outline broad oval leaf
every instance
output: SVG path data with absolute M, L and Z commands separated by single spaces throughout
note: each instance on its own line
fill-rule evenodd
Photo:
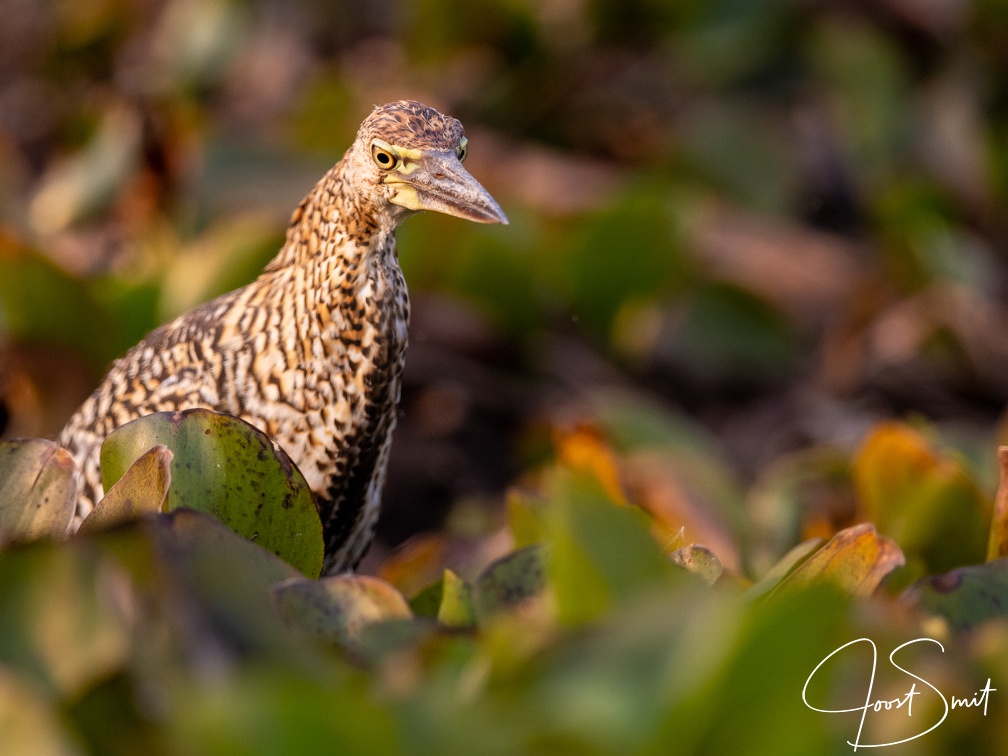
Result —
M 33 540 L 44 537 L 63 538 L 67 533 L 74 513 L 77 475 L 76 465 L 68 452 L 51 441 L 43 439 L 19 439 L 0 442 L 0 542 Z
M 187 508 L 209 513 L 240 534 L 279 556 L 309 577 L 317 577 L 321 572 L 324 548 L 321 522 L 308 484 L 291 460 L 260 431 L 238 418 L 204 409 L 193 409 L 175 413 L 163 412 L 142 417 L 119 428 L 106 439 L 101 450 L 102 483 L 109 491 L 137 458 L 156 445 L 164 444 L 174 455 L 170 468 L 171 484 L 168 490 L 166 511 Z
M 905 590 L 902 595 L 904 600 L 930 613 L 944 617 L 956 631 L 969 630 L 990 619 L 1008 617 L 1008 559 L 1000 559 L 980 565 L 973 565 L 957 569 L 944 574 L 929 576 L 918 581 Z
M 274 596 L 279 612 L 288 622 L 312 635 L 330 642 L 348 643 L 358 639 L 366 626 L 380 621 L 412 618 L 412 613 L 406 600 L 394 586 L 376 577 L 352 575 L 339 575 L 312 581 L 295 578 L 276 585 L 273 590 Z
M 473 597 L 477 614 L 481 620 L 495 613 L 518 606 L 526 600 L 541 594 L 544 589 L 546 581 L 545 549 L 540 545 L 532 545 L 508 554 L 492 563 L 483 570 L 475 582 Z

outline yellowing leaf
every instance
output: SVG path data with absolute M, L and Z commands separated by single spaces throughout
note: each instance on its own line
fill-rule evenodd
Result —
M 170 465 L 173 458 L 172 452 L 163 445 L 157 445 L 139 457 L 107 493 L 82 523 L 79 532 L 86 533 L 107 529 L 134 519 L 146 512 L 166 512 L 166 498 L 171 480 Z
M 592 425 L 582 424 L 572 431 L 564 433 L 558 432 L 555 441 L 560 460 L 575 471 L 588 472 L 597 478 L 610 498 L 617 503 L 626 504 L 627 500 L 620 484 L 616 455 L 611 448 L 604 440 L 599 430 Z
M 881 425 L 867 438 L 854 461 L 853 470 L 856 487 L 865 518 L 876 524 L 880 532 L 894 539 L 911 559 L 922 563 L 925 570 L 931 573 L 945 571 L 957 566 L 982 561 L 986 550 L 991 505 L 960 464 L 936 453 L 919 433 L 904 424 L 890 423 Z
M 879 536 L 872 524 L 861 524 L 838 532 L 832 539 L 802 563 L 775 588 L 773 593 L 803 588 L 820 581 L 831 581 L 853 596 L 869 596 L 891 571 L 906 562 L 898 546 L 889 539 Z
M 450 570 L 446 569 L 442 581 L 442 595 L 437 614 L 438 621 L 443 625 L 451 627 L 470 627 L 475 624 L 475 612 L 473 604 L 472 590 L 465 581 Z
M 0 442 L 0 541 L 29 541 L 48 536 L 59 538 L 66 536 L 74 511 L 74 500 L 76 489 L 76 467 L 68 452 L 51 441 L 40 439 L 21 439 Z
M 991 561 L 1008 556 L 1008 446 L 1001 446 L 998 450 L 998 456 L 1000 471 L 1000 482 L 995 502 L 995 506 L 990 529 L 988 544 L 987 561 Z

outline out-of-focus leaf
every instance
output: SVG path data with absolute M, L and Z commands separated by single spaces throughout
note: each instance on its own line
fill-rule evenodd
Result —
M 695 375 L 697 380 L 716 381 L 762 381 L 782 375 L 791 367 L 797 356 L 798 341 L 793 327 L 784 314 L 767 301 L 742 288 L 718 282 L 712 282 L 697 288 L 682 313 L 676 316 L 666 341 L 659 347 L 662 356 Z
M 446 561 L 449 545 L 447 537 L 442 533 L 423 533 L 413 537 L 398 547 L 382 564 L 378 576 L 390 583 L 405 595 L 413 595 L 436 580 L 440 580 Z
M 166 512 L 166 499 L 171 480 L 170 465 L 174 454 L 164 445 L 158 445 L 143 454 L 132 464 L 81 524 L 78 533 L 88 533 L 110 528 L 137 518 L 144 512 Z
M 300 628 L 308 634 L 330 642 L 348 643 L 357 640 L 366 626 L 380 621 L 411 618 L 412 613 L 406 600 L 392 585 L 375 577 L 360 575 L 338 575 L 311 582 L 300 577 L 274 586 L 273 595 L 281 615 L 293 626 Z
M 138 457 L 155 445 L 162 444 L 172 451 L 171 482 L 167 497 L 167 511 L 186 508 L 208 512 L 242 535 L 281 557 L 311 578 L 321 573 L 323 554 L 322 527 L 311 492 L 301 473 L 282 450 L 277 449 L 262 432 L 237 418 L 203 409 L 175 413 L 155 413 L 131 422 L 117 429 L 103 443 L 101 454 L 102 483 L 108 490 Z
M 881 533 L 893 538 L 912 562 L 921 560 L 927 573 L 943 572 L 958 566 L 983 561 L 987 544 L 991 504 L 961 466 L 952 460 L 938 455 L 919 433 L 904 425 L 889 423 L 880 426 L 867 438 L 854 459 L 853 470 L 856 487 L 866 519 L 876 524 Z
M 418 617 L 436 618 L 440 608 L 443 592 L 444 579 L 443 577 L 419 590 L 408 602 L 412 613 Z
M 752 532 L 749 564 L 755 575 L 763 574 L 779 561 L 796 541 L 814 538 L 829 538 L 839 529 L 852 523 L 856 513 L 856 497 L 853 484 L 849 452 L 838 449 L 814 447 L 778 458 L 763 470 L 755 485 L 750 489 L 746 503 Z
M 995 502 L 988 542 L 987 561 L 992 561 L 1008 556 L 1008 447 L 1002 446 L 997 449 L 1000 472 L 1000 481 Z
M 107 318 L 84 283 L 64 272 L 36 251 L 16 245 L 0 233 L 0 329 L 26 341 L 70 345 L 85 351 L 97 361 L 105 362 L 115 356 L 109 349 L 105 338 L 95 339 L 96 333 L 117 335 L 118 326 Z
M 610 209 L 589 220 L 575 245 L 561 284 L 570 289 L 573 311 L 586 327 L 599 334 L 607 335 L 620 308 L 629 301 L 639 302 L 653 300 L 681 290 L 688 279 L 687 265 L 681 250 L 683 243 L 676 203 L 665 188 L 650 183 L 634 188 Z M 633 254 L 620 254 L 626 247 L 629 238 L 633 240 Z
M 160 299 L 160 316 L 167 320 L 217 296 L 246 284 L 255 278 L 267 262 L 277 253 L 283 242 L 272 223 L 260 218 L 244 218 L 228 223 L 222 223 L 186 246 L 176 254 L 166 274 Z
M 67 451 L 51 441 L 40 439 L 0 441 L 0 542 L 33 540 L 44 537 L 62 538 L 66 535 L 74 512 L 77 474 L 75 463 Z
M 895 168 L 895 163 L 911 141 L 908 137 L 910 101 L 906 66 L 899 53 L 895 41 L 863 23 L 844 19 L 833 19 L 821 25 L 808 44 L 814 66 L 830 94 L 831 102 L 831 117 L 864 180 L 876 180 Z
M 74 697 L 93 682 L 122 667 L 127 659 L 134 618 L 129 578 L 114 561 L 82 540 L 63 544 L 38 543 L 12 549 L 0 554 L 0 664 L 16 668 L 58 694 Z
M 476 612 L 474 605 L 473 589 L 462 579 L 450 570 L 446 569 L 442 581 L 441 601 L 436 615 L 439 623 L 449 627 L 470 627 L 475 624 Z
M 982 565 L 967 566 L 939 575 L 928 576 L 911 585 L 902 595 L 903 599 L 930 613 L 944 617 L 955 631 L 970 630 L 991 619 L 1008 617 L 1008 559 L 998 559 Z
M 670 556 L 672 562 L 699 576 L 707 585 L 713 585 L 721 576 L 724 570 L 723 566 L 712 550 L 696 543 L 676 549 Z
M 189 615 L 181 617 L 190 653 L 200 656 L 207 653 L 218 654 L 223 649 L 243 654 L 254 654 L 283 661 L 288 664 L 309 664 L 317 662 L 310 650 L 297 643 L 277 614 L 269 592 L 276 583 L 302 576 L 294 567 L 260 546 L 242 537 L 211 516 L 199 511 L 181 509 L 140 521 L 137 525 L 152 538 L 157 547 L 158 557 L 171 581 L 171 590 L 182 592 Z M 119 530 L 95 536 L 104 540 L 116 536 Z
M 403 748 L 400 738 L 406 737 L 387 707 L 381 704 L 363 675 L 346 670 L 320 675 L 296 675 L 277 667 L 242 669 L 237 675 L 223 676 L 174 688 L 171 705 L 174 714 L 168 724 L 171 752 L 213 755 L 238 754 L 301 754 L 341 752 L 366 755 L 384 756 L 401 752 Z
M 613 605 L 669 576 L 673 568 L 651 535 L 649 519 L 638 509 L 617 504 L 609 499 L 605 491 L 594 477 L 557 467 L 550 474 L 546 488 L 545 543 L 548 547 L 547 576 L 557 595 L 558 616 L 563 623 L 573 625 L 596 619 Z
M 828 542 L 791 572 L 773 589 L 773 594 L 802 589 L 816 582 L 831 582 L 853 596 L 867 596 L 874 592 L 883 579 L 894 569 L 904 564 L 905 560 L 898 546 L 888 539 L 878 535 L 873 524 L 862 524 L 840 531 Z
M 571 431 L 556 431 L 554 442 L 559 460 L 573 470 L 586 472 L 596 477 L 608 495 L 614 502 L 626 504 L 627 500 L 621 486 L 616 456 L 612 448 L 604 440 L 600 430 L 584 423 Z
M 35 688 L 8 670 L 0 668 L 0 753 L 12 755 L 29 754 L 36 756 L 75 756 L 81 752 L 78 746 L 70 739 L 62 728 L 56 707 Z
M 511 553 L 499 559 L 484 569 L 476 580 L 473 589 L 473 597 L 477 615 L 482 621 L 498 612 L 516 607 L 526 600 L 540 595 L 545 588 L 546 556 L 541 546 L 532 545 Z
M 769 119 L 766 111 L 759 111 L 730 100 L 718 100 L 707 107 L 697 108 L 686 114 L 681 125 L 683 134 L 682 159 L 690 172 L 697 174 L 720 192 L 744 201 L 746 205 L 767 213 L 784 210 L 794 194 L 798 178 L 795 164 L 787 148 L 785 124 Z
M 767 593 L 783 580 L 789 572 L 815 552 L 823 545 L 823 540 L 819 538 L 813 538 L 796 545 L 785 554 L 777 564 L 770 568 L 760 580 L 747 589 L 746 594 L 752 598 L 756 598 Z
M 41 186 L 31 202 L 29 213 L 33 225 L 41 234 L 50 234 L 61 230 L 105 205 L 112 199 L 139 162 L 142 137 L 142 124 L 140 114 L 124 106 L 117 106 L 108 111 L 91 140 L 82 152 L 58 164 L 43 177 Z
M 543 518 L 544 514 L 542 503 L 517 490 L 512 490 L 507 493 L 506 504 L 509 530 L 512 536 L 516 548 L 521 548 L 542 542 L 544 530 Z
M 415 595 L 409 602 L 410 609 L 417 616 L 437 619 L 440 624 L 451 627 L 472 627 L 476 621 L 473 590 L 469 584 L 449 569 L 445 569 L 442 578 L 428 586 Z

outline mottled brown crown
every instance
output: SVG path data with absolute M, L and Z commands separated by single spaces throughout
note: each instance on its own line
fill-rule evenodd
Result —
M 435 109 L 413 100 L 401 100 L 376 107 L 362 124 L 358 134 L 360 141 L 368 142 L 373 138 L 378 137 L 394 145 L 408 149 L 454 150 L 464 134 L 463 126 L 456 118 L 444 115 Z

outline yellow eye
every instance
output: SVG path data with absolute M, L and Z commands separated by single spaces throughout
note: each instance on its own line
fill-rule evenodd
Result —
M 388 150 L 382 147 L 377 143 L 372 143 L 372 158 L 379 167 L 384 170 L 390 170 L 396 167 L 398 160 L 396 156 Z
M 456 149 L 456 153 L 459 160 L 461 162 L 465 160 L 468 152 L 467 147 L 468 141 L 466 137 L 462 137 Z

